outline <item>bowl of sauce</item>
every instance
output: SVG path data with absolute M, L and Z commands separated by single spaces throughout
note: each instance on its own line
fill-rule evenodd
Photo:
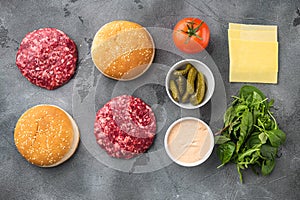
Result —
M 199 119 L 192 117 L 184 117 L 174 122 L 168 129 L 165 136 L 164 141 L 164 145 L 167 153 L 170 158 L 176 163 L 182 166 L 191 167 L 199 165 L 206 161 L 212 153 L 214 146 L 214 137 L 212 132 L 210 128 L 206 123 Z

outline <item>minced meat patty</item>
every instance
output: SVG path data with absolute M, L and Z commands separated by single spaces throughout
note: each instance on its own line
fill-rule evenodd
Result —
M 16 64 L 20 70 L 23 76 L 24 76 L 32 83 L 38 86 L 51 90 L 56 88 L 64 84 L 69 81 L 74 74 L 76 69 L 77 57 L 77 51 L 75 43 L 69 38 L 66 34 L 59 30 L 54 28 L 45 28 L 36 30 L 27 34 L 21 43 L 16 56 Z
M 150 107 L 140 99 L 138 98 L 126 95 L 122 95 L 112 99 L 107 103 L 97 112 L 94 127 L 94 133 L 98 143 L 110 156 L 118 158 L 129 159 L 146 151 L 152 144 L 155 136 L 156 128 L 156 121 L 155 116 Z

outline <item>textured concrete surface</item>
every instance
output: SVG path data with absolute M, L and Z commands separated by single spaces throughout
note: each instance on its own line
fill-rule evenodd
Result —
M 12 1 L 0 0 L 0 144 L 0 199 L 300 199 L 300 137 L 299 133 L 300 109 L 300 85 L 299 81 L 300 69 L 300 25 L 299 0 L 281 1 L 272 0 L 268 1 L 208 0 L 165 1 L 157 0 L 94 1 L 74 0 L 52 1 Z M 279 81 L 278 85 L 255 84 L 271 98 L 275 99 L 274 113 L 282 130 L 287 133 L 287 140 L 281 149 L 281 157 L 277 159 L 276 168 L 270 176 L 264 177 L 253 174 L 251 170 L 244 172 L 245 183 L 241 185 L 234 165 L 228 165 L 220 169 L 215 169 L 219 164 L 215 151 L 204 165 L 192 168 L 183 168 L 164 158 L 163 141 L 164 132 L 170 123 L 180 116 L 187 115 L 199 116 L 211 124 L 215 112 L 214 108 L 218 102 L 223 105 L 229 104 L 231 95 L 235 95 L 243 83 L 228 83 L 228 68 L 229 64 L 227 38 L 228 22 L 279 25 Z M 149 28 L 155 42 L 162 48 L 157 49 L 153 68 L 144 77 L 157 77 L 157 84 L 140 84 L 140 82 L 127 83 L 139 86 L 132 93 L 145 99 L 154 109 L 159 121 L 159 131 L 155 143 L 148 156 L 143 157 L 128 168 L 121 168 L 127 164 L 120 161 L 104 160 L 96 153 L 100 150 L 90 146 L 90 138 L 93 133 L 87 132 L 94 122 L 87 119 L 81 119 L 81 115 L 89 111 L 84 103 L 89 97 L 93 101 L 92 110 L 98 109 L 110 97 L 121 92 L 126 93 L 117 83 L 102 76 L 94 67 L 89 52 L 93 36 L 100 27 L 110 21 L 119 19 L 131 20 Z M 215 64 L 213 71 L 218 80 L 217 92 L 210 103 L 202 109 L 192 112 L 179 111 L 177 107 L 171 104 L 165 93 L 163 85 L 163 77 L 165 70 L 177 61 L 189 56 L 182 54 L 172 47 L 169 33 L 178 20 L 188 16 L 201 18 L 207 22 L 211 31 L 211 41 L 207 50 L 211 57 L 203 54 L 193 56 L 209 63 L 211 58 Z M 14 146 L 13 137 L 14 126 L 22 113 L 32 106 L 41 103 L 51 103 L 62 107 L 77 119 L 81 132 L 82 140 L 76 153 L 71 159 L 58 167 L 47 169 L 35 167 L 24 160 Z M 79 58 L 77 74 L 69 83 L 54 91 L 48 91 L 37 87 L 28 82 L 20 73 L 15 64 L 15 56 L 20 42 L 26 33 L 42 27 L 55 27 L 67 33 L 76 43 L 79 51 Z M 162 156 L 161 162 L 156 162 L 157 169 L 150 170 L 148 166 L 152 159 Z M 138 173 L 138 167 L 145 167 L 144 173 Z M 216 122 L 214 128 L 220 128 Z M 151 157 L 151 152 L 157 153 Z M 217 113 L 223 110 L 219 108 Z M 93 120 L 93 115 L 89 117 Z

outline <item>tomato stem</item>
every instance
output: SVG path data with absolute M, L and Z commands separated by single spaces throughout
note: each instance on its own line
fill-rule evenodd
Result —
M 188 38 L 192 38 L 190 37 L 194 36 L 199 39 L 202 40 L 204 39 L 202 38 L 198 35 L 197 36 L 196 32 L 199 31 L 200 27 L 203 25 L 204 21 L 200 21 L 202 22 L 195 28 L 194 27 L 195 23 L 194 21 L 190 21 L 189 23 L 188 21 L 186 25 L 188 30 L 187 31 L 181 30 L 177 30 L 185 33 L 188 35 Z M 187 43 L 189 42 L 189 39 L 188 39 L 184 42 Z

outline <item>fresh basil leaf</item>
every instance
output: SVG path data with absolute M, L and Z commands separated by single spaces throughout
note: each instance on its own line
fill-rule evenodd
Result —
M 278 129 L 276 129 L 272 130 L 266 131 L 266 133 L 270 142 L 273 147 L 278 147 L 285 142 L 286 138 L 286 136 L 284 132 Z
M 267 135 L 270 142 L 273 147 L 279 147 L 281 143 L 280 138 L 278 137 L 274 134 L 272 134 L 274 133 L 270 131 L 266 131 L 266 135 Z
M 254 94 L 252 93 L 255 92 L 262 98 L 260 99 L 264 99 L 266 98 L 264 94 L 257 88 L 253 86 L 249 85 L 243 85 L 245 86 L 241 87 L 239 94 L 239 96 L 243 96 L 246 97 Z
M 231 139 L 223 135 L 219 135 L 214 137 L 215 143 L 216 144 L 222 144 L 227 142 L 231 140 Z
M 220 167 L 224 165 L 229 162 L 235 150 L 235 146 L 234 142 L 226 142 L 228 143 L 224 143 L 218 146 L 217 150 L 217 154 L 222 163 L 222 165 L 218 167 Z
M 261 171 L 264 176 L 267 175 L 269 175 L 273 170 L 275 166 L 275 159 L 271 159 L 273 160 L 264 160 L 262 164 Z
M 282 130 L 278 129 L 273 129 L 275 130 L 271 130 L 268 132 L 273 132 L 276 136 L 280 138 L 281 144 L 283 144 L 284 143 L 286 139 L 286 135 Z
M 252 133 L 250 137 L 248 139 L 246 143 L 247 148 L 251 149 L 252 148 L 257 145 L 261 144 L 261 139 L 260 141 L 259 134 L 261 133 L 257 132 L 253 132 L 255 133 Z
M 255 91 L 253 91 L 253 97 L 252 95 L 253 99 L 253 102 L 261 102 L 263 100 L 261 95 L 259 94 Z
M 240 127 L 240 135 L 238 139 L 237 144 L 236 152 L 239 152 L 239 150 L 244 143 L 247 137 L 249 132 L 252 130 L 253 124 L 253 118 L 252 114 L 249 110 L 245 110 L 242 116 Z
M 261 133 L 260 133 L 258 137 L 260 140 L 261 144 L 265 144 L 266 143 L 268 138 L 266 134 L 263 132 Z
M 277 148 L 267 144 L 263 144 L 265 145 L 262 145 L 260 150 L 261 156 L 262 156 L 266 159 L 270 160 L 275 159 L 277 152 Z
M 234 110 L 233 106 L 230 106 L 226 111 L 224 117 L 224 123 L 225 127 L 227 126 L 231 123 L 234 116 Z

